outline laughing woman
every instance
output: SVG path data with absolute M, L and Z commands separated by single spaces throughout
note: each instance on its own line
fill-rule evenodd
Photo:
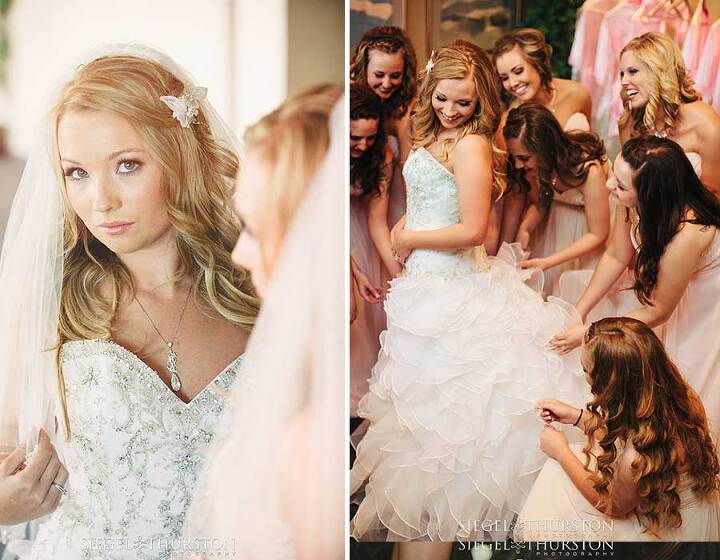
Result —
M 696 93 L 693 82 L 685 67 L 680 49 L 670 37 L 663 33 L 649 32 L 633 39 L 621 50 L 620 67 L 621 95 L 625 109 L 619 120 L 620 139 L 623 144 L 631 138 L 639 136 L 653 136 L 673 139 L 685 151 L 703 184 L 717 195 L 720 195 L 720 160 L 717 155 L 720 150 L 720 116 Z

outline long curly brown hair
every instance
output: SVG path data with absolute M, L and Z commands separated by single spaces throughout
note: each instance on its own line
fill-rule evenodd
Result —
M 667 246 L 685 223 L 689 223 L 720 228 L 720 201 L 703 186 L 682 148 L 674 141 L 653 136 L 642 136 L 629 139 L 622 147 L 622 157 L 633 170 L 633 186 L 637 192 L 637 210 L 639 218 L 637 239 L 640 245 L 634 267 L 635 283 L 633 289 L 642 304 L 651 304 L 651 295 L 657 284 L 660 260 Z
M 630 122 L 633 126 L 633 135 L 643 134 L 655 129 L 655 120 L 659 109 L 663 108 L 665 129 L 669 134 L 674 128 L 678 118 L 680 105 L 701 99 L 694 88 L 694 82 L 687 71 L 680 48 L 667 34 L 655 32 L 648 32 L 634 38 L 624 46 L 619 56 L 631 50 L 649 71 L 649 100 L 645 106 L 627 110 L 627 98 L 623 88 L 621 91 L 621 97 L 625 108 L 618 122 L 620 129 Z
M 666 353 L 663 344 L 645 323 L 631 318 L 621 317 L 603 319 L 591 325 L 585 336 L 583 349 L 588 363 L 593 398 L 586 407 L 593 414 L 587 424 L 588 442 L 584 449 L 587 469 L 594 454 L 598 453 L 596 470 L 594 474 L 594 487 L 600 497 L 597 508 L 605 511 L 613 505 L 610 490 L 618 454 L 616 441 L 626 439 L 632 443 L 639 456 L 632 464 L 634 477 L 637 482 L 640 502 L 635 511 L 645 527 L 656 534 L 661 528 L 679 527 L 682 523 L 678 490 L 682 467 L 688 467 L 694 490 L 699 499 L 708 497 L 720 488 L 720 467 L 715 446 L 711 438 L 705 411 L 698 395 L 687 383 Z
M 550 91 L 553 71 L 552 64 L 552 46 L 547 43 L 542 32 L 533 28 L 519 28 L 511 31 L 496 41 L 492 54 L 493 67 L 496 68 L 497 60 L 500 56 L 512 50 L 517 46 L 522 50 L 524 59 L 539 73 L 542 87 Z M 503 101 L 508 105 L 512 100 L 513 95 L 504 90 L 497 75 L 498 83 Z
M 383 112 L 382 101 L 365 83 L 353 83 L 350 87 L 350 120 L 366 119 L 379 121 L 376 137 L 373 145 L 369 147 L 361 157 L 350 159 L 350 183 L 359 187 L 361 196 L 366 197 L 379 194 L 381 182 L 388 179 L 390 171 L 385 168 L 385 150 L 387 139 L 382 117 Z
M 474 113 L 463 125 L 457 136 L 445 144 L 443 151 L 443 159 L 447 159 L 452 148 L 464 137 L 470 134 L 483 136 L 492 142 L 493 154 L 493 179 L 495 192 L 500 195 L 504 192 L 506 183 L 505 178 L 506 157 L 504 152 L 497 147 L 495 138 L 502 112 L 502 106 L 490 59 L 484 51 L 459 42 L 454 42 L 434 52 L 431 70 L 422 72 L 418 98 L 412 116 L 412 145 L 413 149 L 427 146 L 435 142 L 442 126 L 432 106 L 432 98 L 439 82 L 445 79 L 463 79 L 469 76 L 475 85 L 478 101 Z
M 375 49 L 391 54 L 402 51 L 404 61 L 403 78 L 401 85 L 383 104 L 386 118 L 399 119 L 405 116 L 412 101 L 417 93 L 417 61 L 414 48 L 408 36 L 402 29 L 392 26 L 376 26 L 365 32 L 356 46 L 351 59 L 350 68 L 350 82 L 367 82 L 367 68 L 370 50 Z
M 551 111 L 541 104 L 533 103 L 524 103 L 510 110 L 502 133 L 506 140 L 521 139 L 524 146 L 529 152 L 536 155 L 538 162 L 537 174 L 540 188 L 541 204 L 546 205 L 551 204 L 553 191 L 552 176 L 554 171 L 563 184 L 572 187 L 579 187 L 586 181 L 589 171 L 589 163 L 595 161 L 604 166 L 607 158 L 602 140 L 595 134 L 578 130 L 565 132 Z M 518 182 L 524 189 L 528 188 L 527 184 L 514 167 L 509 157 L 508 162 L 508 176 Z

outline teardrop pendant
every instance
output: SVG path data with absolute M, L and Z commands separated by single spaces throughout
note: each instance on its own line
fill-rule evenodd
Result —
M 172 343 L 168 343 L 169 351 L 168 349 L 167 364 L 167 368 L 171 373 L 171 387 L 173 391 L 178 392 L 182 386 L 181 381 L 177 373 L 177 354 L 173 351 L 172 347 Z
M 176 392 L 180 391 L 181 387 L 182 387 L 180 377 L 176 374 L 178 373 L 173 372 L 171 378 L 171 387 L 174 392 Z

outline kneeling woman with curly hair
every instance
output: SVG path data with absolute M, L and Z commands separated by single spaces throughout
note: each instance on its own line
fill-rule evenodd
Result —
M 539 400 L 542 418 L 547 425 L 541 437 L 541 449 L 555 461 L 548 461 L 537 480 L 519 517 L 515 532 L 517 540 L 651 540 L 692 541 L 717 540 L 720 536 L 719 464 L 716 450 L 711 438 L 703 405 L 695 391 L 688 385 L 652 330 L 641 321 L 624 317 L 604 319 L 592 324 L 584 338 L 581 361 L 594 398 L 582 410 L 556 400 Z M 569 444 L 565 434 L 551 426 L 553 422 L 577 426 L 586 436 L 584 449 Z

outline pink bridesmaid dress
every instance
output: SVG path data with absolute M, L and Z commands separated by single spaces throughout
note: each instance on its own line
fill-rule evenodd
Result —
M 350 416 L 356 416 L 357 404 L 367 391 L 371 370 L 377 359 L 380 347 L 379 335 L 385 329 L 386 319 L 382 303 L 372 304 L 365 301 L 356 292 L 357 310 L 357 317 L 350 327 Z M 352 257 L 374 286 L 386 291 L 389 275 L 369 235 L 368 222 L 368 200 L 361 198 L 355 193 L 351 193 L 350 206 L 350 251 Z
M 700 501 L 693 490 L 693 479 L 687 474 L 680 474 L 678 490 L 682 523 L 679 528 L 666 528 L 659 536 L 645 530 L 633 512 L 623 518 L 609 518 L 594 507 L 580 492 L 557 461 L 548 459 L 534 484 L 516 522 L 514 537 L 516 541 L 568 542 L 589 541 L 673 541 L 677 542 L 698 541 L 717 541 L 720 537 L 720 497 L 716 494 Z M 583 442 L 569 445 L 571 449 L 584 464 Z M 619 440 L 616 445 L 620 457 L 625 448 L 625 444 Z M 570 430 L 571 437 L 577 434 Z
M 698 393 L 705 407 L 711 431 L 717 439 L 720 434 L 720 337 L 717 330 L 720 323 L 720 234 L 716 231 L 714 238 L 690 280 L 689 284 L 669 320 L 655 330 L 663 342 L 671 358 L 676 364 L 687 381 Z M 633 235 L 633 244 L 637 248 L 637 243 Z
M 553 200 L 548 211 L 547 218 L 540 224 L 535 232 L 531 254 L 532 258 L 549 256 L 567 247 L 587 233 L 588 229 L 584 206 L 585 200 L 582 188 L 570 188 L 562 192 L 553 191 Z M 563 273 L 567 271 L 585 269 L 593 269 L 603 254 L 604 245 L 576 259 L 551 268 L 544 271 L 544 279 L 543 296 L 560 295 L 559 281 Z M 564 125 L 564 130 L 580 130 L 589 131 L 590 127 L 586 117 L 581 113 L 574 113 Z

